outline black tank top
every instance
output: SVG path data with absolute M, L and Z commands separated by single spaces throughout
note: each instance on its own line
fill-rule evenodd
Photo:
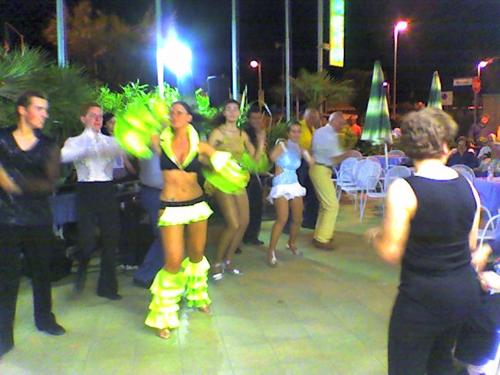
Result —
M 419 273 L 437 272 L 457 269 L 470 264 L 469 234 L 473 224 L 476 208 L 476 202 L 471 187 L 465 178 L 459 174 L 459 177 L 451 180 L 435 180 L 417 176 L 411 176 L 406 179 L 417 197 L 417 210 L 411 222 L 409 236 L 403 260 L 403 267 Z
M 166 155 L 163 150 L 160 157 L 160 164 L 161 170 L 174 170 L 176 169 L 180 170 L 179 166 L 175 163 Z M 198 173 L 196 174 L 200 175 L 201 173 L 202 163 L 198 160 L 198 155 L 196 155 L 190 163 L 182 169 L 186 172 Z
M 422 306 L 435 317 L 441 319 L 443 324 L 455 324 L 464 320 L 479 305 L 480 288 L 476 274 L 470 263 L 469 234 L 473 224 L 476 208 L 476 202 L 471 187 L 463 176 L 450 180 L 435 180 L 417 176 L 406 178 L 417 198 L 417 210 L 410 224 L 410 231 L 402 264 L 400 284 L 399 286 L 400 294 Z

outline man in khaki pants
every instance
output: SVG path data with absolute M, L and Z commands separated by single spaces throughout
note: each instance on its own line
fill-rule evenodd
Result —
M 351 150 L 344 152 L 339 144 L 338 133 L 346 123 L 344 118 L 342 112 L 335 112 L 330 115 L 327 125 L 315 131 L 312 142 L 312 155 L 316 162 L 311 168 L 309 172 L 316 194 L 320 203 L 319 213 L 313 237 L 313 245 L 317 248 L 325 250 L 333 250 L 334 247 L 332 241 L 334 231 L 338 212 L 338 202 L 336 196 L 335 187 L 332 180 L 332 168 L 339 163 L 351 155 Z

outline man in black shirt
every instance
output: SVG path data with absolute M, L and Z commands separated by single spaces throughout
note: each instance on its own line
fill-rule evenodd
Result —
M 0 357 L 14 346 L 13 327 L 17 297 L 21 272 L 21 254 L 23 254 L 33 274 L 32 281 L 35 323 L 38 330 L 54 335 L 61 335 L 66 332 L 56 321 L 52 311 L 50 273 L 50 262 L 53 237 L 52 228 L 52 216 L 48 198 L 52 193 L 59 174 L 59 165 L 60 151 L 52 141 L 40 133 L 48 116 L 48 101 L 42 94 L 30 91 L 20 96 L 16 104 L 18 119 L 17 127 L 0 129 Z

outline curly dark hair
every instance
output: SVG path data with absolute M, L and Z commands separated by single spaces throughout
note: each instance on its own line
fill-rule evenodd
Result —
M 458 126 L 451 116 L 442 110 L 434 108 L 426 108 L 419 111 L 411 112 L 404 117 L 401 124 L 401 147 L 406 153 L 410 157 L 415 160 L 429 159 L 441 157 L 443 144 L 448 144 L 452 143 L 458 130 Z

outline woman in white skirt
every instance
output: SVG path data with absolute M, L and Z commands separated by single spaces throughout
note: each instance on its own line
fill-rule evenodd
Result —
M 276 220 L 272 228 L 271 237 L 268 249 L 268 264 L 272 267 L 277 267 L 276 246 L 284 226 L 287 222 L 290 208 L 292 216 L 287 247 L 294 255 L 298 255 L 296 240 L 302 220 L 303 208 L 303 197 L 306 193 L 306 189 L 299 184 L 296 170 L 300 167 L 302 156 L 310 165 L 314 162 L 308 152 L 301 149 L 298 145 L 301 132 L 301 127 L 300 123 L 295 121 L 288 125 L 288 140 L 279 140 L 273 149 L 270 154 L 270 160 L 275 163 L 275 176 L 272 181 L 272 188 L 268 197 L 269 201 L 274 204 L 276 212 Z

